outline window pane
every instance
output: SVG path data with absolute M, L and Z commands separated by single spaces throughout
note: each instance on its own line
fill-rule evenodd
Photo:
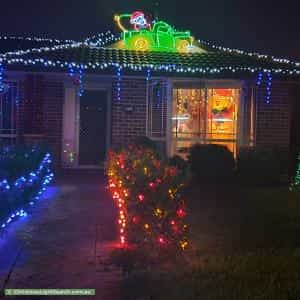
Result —
M 218 144 L 227 146 L 229 150 L 236 154 L 237 128 L 238 113 L 240 96 L 240 89 L 185 89 L 173 89 L 173 107 L 172 126 L 173 138 L 176 142 L 173 143 L 173 152 L 178 153 L 184 151 L 196 143 L 213 144 Z
M 234 89 L 208 89 L 208 102 L 207 135 L 207 139 L 235 140 L 237 132 L 237 119 L 238 103 L 239 95 L 238 90 Z
M 173 109 L 172 126 L 173 136 L 180 138 L 186 138 L 199 137 L 205 133 L 204 127 L 205 125 L 205 91 L 201 89 L 173 89 Z
M 166 88 L 166 84 L 161 80 L 150 80 L 148 83 L 148 127 L 149 135 L 154 138 L 161 138 L 165 137 L 166 133 L 166 119 L 167 109 Z
M 206 138 L 208 143 L 212 143 L 226 145 L 235 155 L 236 151 L 237 125 L 238 107 L 240 97 L 239 94 L 240 94 L 238 89 L 208 89 L 208 101 L 207 105 L 208 109 L 207 116 L 207 133 Z

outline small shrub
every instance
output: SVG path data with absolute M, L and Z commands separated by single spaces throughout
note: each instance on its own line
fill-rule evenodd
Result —
M 119 207 L 120 241 L 123 246 L 137 247 L 145 253 L 150 261 L 170 260 L 177 252 L 181 253 L 187 246 L 188 227 L 185 223 L 185 218 L 187 213 L 185 201 L 182 197 L 181 192 L 184 186 L 185 180 L 181 170 L 157 158 L 155 151 L 151 147 L 147 147 L 133 144 L 123 148 L 120 152 L 110 151 L 107 167 L 108 180 L 110 190 Z M 127 265 L 131 265 L 129 261 Z
M 151 150 L 154 154 L 158 155 L 159 154 L 159 150 L 157 145 L 156 142 L 145 136 L 139 136 L 133 141 L 133 145 L 138 147 Z
M 237 172 L 239 177 L 242 182 L 250 184 L 261 185 L 275 184 L 280 182 L 281 164 L 280 155 L 279 157 L 278 152 L 273 149 L 262 148 L 258 147 L 252 148 L 244 148 L 240 150 L 237 160 Z
M 176 155 L 172 157 L 169 160 L 169 165 L 176 167 L 181 170 L 185 170 L 188 166 L 187 161 L 186 161 L 181 157 L 178 155 Z
M 47 152 L 45 148 L 36 146 L 32 147 L 21 145 L 16 146 L 6 146 L 0 149 L 0 224 L 12 213 L 28 204 L 34 196 L 36 197 L 42 186 L 45 179 L 52 177 L 50 167 L 51 163 L 51 159 L 47 159 L 50 155 L 46 157 Z M 45 163 L 41 166 L 41 162 L 45 159 Z
M 224 146 L 211 144 L 205 145 L 197 144 L 192 146 L 189 153 L 188 158 L 189 163 L 192 174 L 201 182 L 205 182 L 226 181 L 232 177 L 234 169 L 235 163 L 232 153 Z

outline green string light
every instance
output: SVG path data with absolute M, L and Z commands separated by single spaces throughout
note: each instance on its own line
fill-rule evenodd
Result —
M 298 159 L 298 165 L 296 174 L 290 187 L 290 191 L 300 191 L 300 154 L 299 152 Z

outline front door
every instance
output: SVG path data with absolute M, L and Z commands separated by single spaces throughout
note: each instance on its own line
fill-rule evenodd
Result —
M 79 138 L 79 165 L 84 166 L 99 166 L 104 162 L 106 153 L 107 141 L 107 91 L 103 90 L 85 90 L 80 99 L 80 115 Z

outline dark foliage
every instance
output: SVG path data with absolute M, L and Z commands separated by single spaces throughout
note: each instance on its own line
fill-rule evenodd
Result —
M 195 144 L 190 150 L 188 157 L 189 162 L 191 171 L 193 175 L 198 181 L 200 183 L 212 182 L 221 181 L 226 181 L 231 180 L 234 172 L 235 162 L 232 153 L 224 146 L 212 144 L 207 145 Z
M 237 160 L 237 173 L 241 181 L 248 184 L 262 185 L 275 184 L 280 182 L 280 177 L 282 168 L 283 160 L 280 156 L 280 152 L 274 149 L 256 147 L 254 148 L 244 148 L 240 150 Z
M 47 152 L 45 147 L 41 146 L 36 146 L 32 147 L 23 145 L 21 146 L 5 146 L 0 151 L 0 182 L 7 179 L 7 182 L 11 188 L 8 191 L 4 186 L 0 187 L 0 223 L 14 211 L 21 208 L 29 202 L 36 194 L 40 190 L 45 177 L 45 176 L 49 175 L 49 170 L 45 167 L 39 171 L 39 175 L 29 183 L 28 181 L 24 184 L 21 179 L 23 177 L 27 180 L 30 172 L 36 172 Z M 17 181 L 19 185 L 16 185 Z

